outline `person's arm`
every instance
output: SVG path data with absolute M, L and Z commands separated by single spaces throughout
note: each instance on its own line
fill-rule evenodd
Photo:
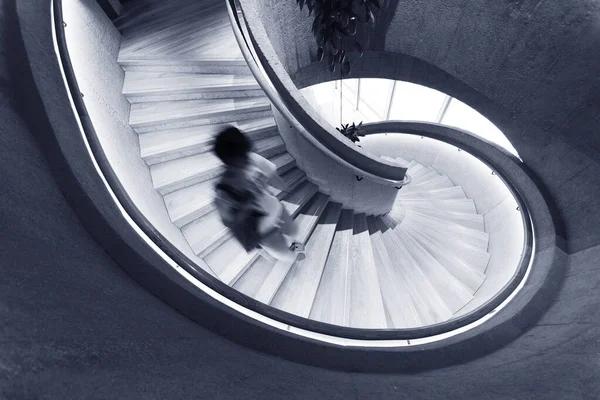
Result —
M 282 191 L 284 191 L 286 185 L 282 178 L 277 174 L 277 170 L 275 164 L 266 159 L 258 154 L 254 153 L 253 155 L 256 165 L 260 168 L 267 178 L 267 183 L 272 186 Z

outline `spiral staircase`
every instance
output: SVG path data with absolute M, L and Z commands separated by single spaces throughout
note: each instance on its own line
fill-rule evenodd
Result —
M 150 167 L 154 187 L 162 195 L 171 220 L 183 233 L 194 253 L 201 257 L 220 280 L 254 299 L 295 315 L 337 325 L 360 328 L 407 328 L 425 326 L 452 319 L 472 298 L 486 277 L 489 236 L 473 201 L 447 176 L 428 166 L 400 158 L 393 160 L 407 167 L 413 183 L 399 190 L 393 209 L 386 215 L 369 215 L 354 212 L 331 200 L 296 165 L 278 132 L 269 101 L 247 67 L 232 32 L 224 0 L 134 0 L 127 3 L 121 17 L 115 23 L 123 35 L 119 62 L 126 72 L 123 93 L 131 102 L 130 125 L 139 135 L 141 155 Z M 256 152 L 272 161 L 286 184 L 285 191 L 271 188 L 299 225 L 301 239 L 306 245 L 306 258 L 292 262 L 279 262 L 254 252 L 246 253 L 220 221 L 213 204 L 215 180 L 223 169 L 221 163 L 210 151 L 212 137 L 226 124 L 236 125 L 251 137 Z

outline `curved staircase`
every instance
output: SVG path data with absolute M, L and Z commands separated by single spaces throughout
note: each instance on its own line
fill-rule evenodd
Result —
M 123 36 L 119 62 L 126 71 L 123 93 L 131 101 L 130 124 L 139 134 L 142 157 L 149 165 L 155 189 L 162 195 L 172 221 L 183 233 L 192 249 L 224 283 L 264 303 L 296 315 L 337 325 L 365 328 L 407 328 L 428 325 L 448 320 L 469 302 L 483 281 L 488 260 L 488 234 L 472 200 L 446 176 L 430 167 L 396 158 L 407 167 L 413 183 L 400 189 L 393 209 L 385 216 L 358 215 L 331 200 L 297 168 L 277 130 L 270 104 L 245 64 L 230 27 L 225 1 L 171 0 L 135 0 L 126 4 L 123 15 L 115 22 Z M 212 137 L 225 124 L 235 124 L 252 138 L 256 152 L 272 161 L 286 184 L 286 192 L 272 189 L 299 225 L 301 239 L 306 245 L 306 258 L 292 263 L 280 262 L 260 256 L 257 252 L 246 253 L 221 223 L 212 203 L 214 182 L 222 170 L 220 162 L 210 151 Z

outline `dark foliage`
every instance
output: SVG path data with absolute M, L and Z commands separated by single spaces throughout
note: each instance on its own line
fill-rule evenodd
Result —
M 358 132 L 363 123 L 362 121 L 357 125 L 354 124 L 356 123 L 352 123 L 352 125 L 346 124 L 341 124 L 341 128 L 335 128 L 346 137 L 355 143 L 360 141 L 359 137 Z
M 372 23 L 375 19 L 374 12 L 381 8 L 378 0 L 296 0 L 301 10 L 306 6 L 309 11 L 309 15 L 314 15 L 312 30 L 318 44 L 317 57 L 319 61 L 326 60 L 331 72 L 335 72 L 336 65 L 340 65 L 342 77 L 347 77 L 350 73 L 350 63 L 347 58 L 348 52 L 355 52 L 362 56 L 363 50 L 361 45 L 355 37 L 359 23 Z

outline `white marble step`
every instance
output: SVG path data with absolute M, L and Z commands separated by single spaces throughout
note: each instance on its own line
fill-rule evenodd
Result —
M 449 319 L 452 315 L 452 311 L 448 307 L 428 278 L 423 272 L 414 258 L 410 254 L 403 243 L 395 234 L 392 229 L 382 230 L 381 236 L 394 267 L 392 271 L 396 277 L 396 282 L 403 284 L 405 289 L 413 301 L 418 312 L 419 319 L 423 325 L 429 325 Z
M 408 192 L 402 192 L 402 190 L 399 191 L 396 200 L 415 199 L 434 199 L 438 200 L 457 199 L 462 199 L 466 197 L 466 196 L 463 190 L 460 186 L 456 186 L 449 188 L 428 190 Z
M 170 101 L 162 101 L 146 103 L 136 103 L 131 105 L 129 124 L 138 133 L 180 128 L 251 119 L 270 116 L 271 105 L 268 99 L 263 97 L 245 98 L 205 99 Z
M 479 269 L 474 268 L 455 256 L 445 248 L 413 228 L 405 224 L 404 229 L 418 242 L 449 272 L 467 287 L 473 294 L 481 285 L 486 277 Z
M 407 328 L 416 327 L 422 325 L 417 307 L 406 287 L 405 282 L 398 280 L 395 272 L 393 263 L 382 239 L 381 224 L 377 218 L 373 217 L 368 217 L 369 232 L 371 236 L 371 242 L 373 249 L 373 253 L 383 300 L 388 317 L 388 328 Z
M 204 57 L 187 57 L 167 58 L 159 56 L 152 56 L 146 57 L 138 55 L 123 55 L 119 54 L 118 62 L 126 72 L 172 72 L 191 73 L 214 74 L 219 74 L 252 75 L 251 71 L 245 61 L 244 57 L 236 58 L 222 58 L 214 57 L 210 58 Z
M 212 153 L 207 152 L 150 166 L 150 171 L 155 189 L 160 193 L 164 195 L 196 184 L 218 176 L 223 170 L 223 163 Z M 279 175 L 295 166 L 295 161 L 288 153 L 284 152 L 284 148 L 279 140 L 271 142 L 271 144 L 279 154 L 267 158 L 276 165 Z
M 460 309 L 473 298 L 473 292 L 446 269 L 426 250 L 401 226 L 394 229 L 394 232 L 403 243 L 408 251 L 417 262 L 419 266 L 440 295 L 448 308 L 453 314 Z
M 238 277 L 242 275 L 245 270 L 260 256 L 256 251 L 246 252 L 242 245 L 233 237 L 230 237 L 212 251 L 205 255 L 204 260 L 224 283 L 229 284 L 233 284 Z
M 449 199 L 445 200 L 427 199 L 398 199 L 396 205 L 409 209 L 420 210 L 426 210 L 426 212 L 433 210 L 445 210 L 451 212 L 474 214 L 477 214 L 476 208 L 473 199 Z
M 195 184 L 167 194 L 163 198 L 167 209 L 172 222 L 180 228 L 200 217 L 214 210 L 213 200 L 215 195 L 215 191 L 214 186 L 216 182 L 215 178 Z
M 170 130 L 150 132 L 139 135 L 141 152 L 142 158 L 150 165 L 168 161 L 178 158 L 206 152 L 212 150 L 213 141 L 216 134 L 228 126 L 232 125 L 237 127 L 241 130 L 253 141 L 259 140 L 278 135 L 277 125 L 272 117 L 243 121 L 234 121 L 233 123 L 197 126 Z
M 381 158 L 385 159 L 385 160 L 393 162 L 404 167 L 409 167 L 407 166 L 411 163 L 410 162 L 400 157 L 393 158 L 388 156 L 382 155 Z
M 215 210 L 212 211 L 199 217 L 181 228 L 183 233 L 194 253 L 203 258 L 231 237 L 231 232 L 223 225 L 219 213 Z
M 487 251 L 489 242 L 489 234 L 482 231 L 469 228 L 444 219 L 439 218 L 414 212 L 410 210 L 406 210 L 403 222 L 407 222 L 410 221 L 422 226 L 426 226 L 438 232 L 461 240 L 471 245 L 484 251 Z
M 484 224 L 484 217 L 478 214 L 464 213 L 459 213 L 443 210 L 445 209 L 421 210 L 412 208 L 405 210 L 413 213 L 436 218 L 437 219 L 449 221 L 453 223 L 461 225 L 465 227 L 483 232 L 485 231 Z
M 342 204 L 330 202 L 327 206 L 320 218 L 306 245 L 305 259 L 296 261 L 295 265 L 289 271 L 271 303 L 272 306 L 290 313 L 307 318 L 310 314 L 323 273 L 330 249 L 341 210 Z
M 404 193 L 419 191 L 440 189 L 449 188 L 453 187 L 454 185 L 447 176 L 434 176 L 429 179 L 418 181 L 402 187 L 401 192 Z
M 303 171 L 296 167 L 294 167 L 281 175 L 281 177 L 285 184 L 285 186 L 282 190 L 274 187 L 270 187 L 269 189 L 271 193 L 280 199 L 284 197 L 290 192 L 301 184 L 306 180 L 306 175 Z
M 380 285 L 368 228 L 365 214 L 354 214 L 353 233 L 351 243 L 352 258 L 351 263 L 352 272 L 351 277 L 350 316 L 350 322 L 349 326 L 360 328 L 386 328 L 387 324 Z
M 304 181 L 293 190 L 290 194 L 283 197 L 281 201 L 286 210 L 289 214 L 293 216 L 297 214 L 302 208 L 318 191 L 318 187 L 312 183 L 308 181 Z
M 412 182 L 418 183 L 425 182 L 433 178 L 440 176 L 440 174 L 431 167 L 427 166 L 420 169 L 416 173 L 414 172 L 415 168 L 409 168 L 407 171 L 412 178 Z
M 311 200 L 299 215 L 295 219 L 299 226 L 299 239 L 305 244 L 316 225 L 328 202 L 328 196 L 318 192 Z M 277 261 L 267 277 L 256 294 L 255 299 L 269 305 L 289 271 L 296 262 L 281 261 Z
M 254 298 L 257 292 L 272 269 L 274 264 L 273 261 L 264 257 L 258 257 L 254 262 L 240 278 L 235 281 L 233 288 L 245 294 L 250 297 Z
M 350 321 L 351 273 L 352 275 L 351 260 L 351 243 L 353 231 L 353 210 L 342 210 L 330 249 L 321 281 L 313 305 L 309 318 L 314 320 L 337 325 L 348 326 Z
M 406 221 L 403 221 L 402 224 L 410 225 L 411 228 L 415 229 L 449 253 L 464 261 L 468 265 L 484 274 L 490 257 L 489 253 L 461 240 L 460 238 L 449 236 L 439 232 L 427 226 L 414 224 L 410 220 Z
M 131 103 L 155 101 L 166 101 L 246 97 L 255 97 L 263 95 L 262 90 L 253 76 L 249 75 L 215 74 L 207 74 L 180 72 L 136 72 L 128 71 L 125 75 L 123 93 Z

